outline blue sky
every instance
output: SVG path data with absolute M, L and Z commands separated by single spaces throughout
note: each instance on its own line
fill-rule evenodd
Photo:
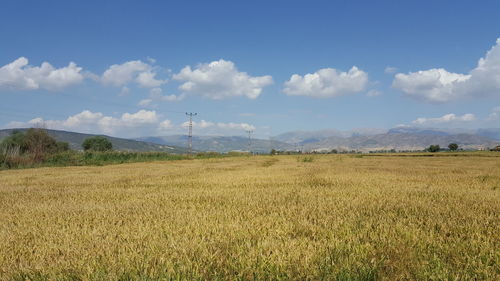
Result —
M 0 3 L 0 126 L 4 128 L 34 126 L 128 137 L 185 133 L 186 112 L 197 112 L 195 134 L 243 135 L 245 130 L 254 129 L 256 136 L 265 137 L 293 130 L 389 128 L 399 125 L 430 127 L 499 127 L 500 117 L 500 31 L 500 1 L 171 1 L 7 1 Z

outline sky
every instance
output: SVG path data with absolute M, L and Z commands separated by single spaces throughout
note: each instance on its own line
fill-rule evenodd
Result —
M 4 0 L 0 5 L 0 128 L 39 127 L 122 137 L 158 136 L 187 133 L 185 112 L 195 112 L 193 133 L 203 135 L 243 135 L 250 129 L 256 137 L 264 138 L 289 131 L 304 130 L 375 128 L 387 129 L 398 126 L 445 128 L 500 128 L 500 1 L 166 1 L 40 1 Z

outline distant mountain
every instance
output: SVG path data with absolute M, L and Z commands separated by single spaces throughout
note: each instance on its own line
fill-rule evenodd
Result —
M 193 141 L 193 149 L 201 151 L 214 151 L 218 152 L 241 151 L 248 151 L 248 138 L 239 136 L 193 136 L 192 143 Z M 269 153 L 271 149 L 282 150 L 294 150 L 295 146 L 282 142 L 274 140 L 252 139 L 251 142 L 251 150 L 254 152 L 265 153 Z M 173 135 L 169 136 L 143 137 L 136 140 L 165 145 L 180 146 L 186 146 L 187 140 L 187 135 Z
M 125 151 L 136 151 L 140 152 L 151 151 L 159 152 L 182 153 L 186 153 L 186 149 L 183 147 L 168 146 L 154 143 L 113 137 L 102 135 L 111 141 L 114 150 Z M 81 150 L 81 144 L 86 138 L 96 136 L 92 134 L 87 134 L 72 132 L 46 129 L 49 135 L 50 135 L 59 141 L 69 142 L 71 148 L 77 150 Z M 28 130 L 23 128 L 24 129 L 6 129 L 0 130 L 0 140 L 11 134 L 13 130 L 24 131 Z
M 389 134 L 410 134 L 427 135 L 446 136 L 451 134 L 447 132 L 442 130 L 436 129 L 426 129 L 411 127 L 395 127 L 397 128 L 393 128 L 388 131 Z
M 355 136 L 366 136 L 380 134 L 388 132 L 384 129 L 370 128 L 360 128 L 347 131 L 343 131 L 332 129 L 312 131 L 294 131 L 281 134 L 272 138 L 285 143 L 302 145 L 321 141 L 322 140 L 330 138 L 335 137 L 345 138 Z
M 486 137 L 470 134 L 460 134 L 450 135 L 433 132 L 399 133 L 393 131 L 385 134 L 381 134 L 368 136 L 354 136 L 347 138 L 332 137 L 318 142 L 305 145 L 305 150 L 329 150 L 333 149 L 342 150 L 357 150 L 361 151 L 386 150 L 394 149 L 397 150 L 422 150 L 436 143 L 445 149 L 451 143 L 457 143 L 461 149 L 483 149 L 489 147 L 493 147 L 499 144 L 499 142 Z
M 289 132 L 273 137 L 272 140 L 252 139 L 252 152 L 268 152 L 272 149 L 280 150 L 329 151 L 333 149 L 340 150 L 356 150 L 365 152 L 379 150 L 422 150 L 436 143 L 445 149 L 451 143 L 457 143 L 461 149 L 482 149 L 499 145 L 498 136 L 500 129 L 467 130 L 463 129 L 444 129 L 400 127 L 388 130 L 378 129 L 360 129 L 348 131 L 329 130 L 313 131 L 299 131 Z M 220 136 L 193 136 L 193 148 L 202 151 L 211 151 L 226 152 L 235 150 L 248 151 L 248 138 L 238 136 L 228 137 Z M 184 135 L 173 135 L 175 136 L 145 137 L 137 140 L 165 145 L 180 146 L 185 146 L 188 138 Z
M 490 128 L 486 129 L 478 129 L 476 133 L 478 135 L 490 138 L 495 140 L 500 141 L 500 128 Z

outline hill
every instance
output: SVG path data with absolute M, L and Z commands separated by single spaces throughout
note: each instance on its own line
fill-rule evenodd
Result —
M 113 137 L 104 135 L 100 135 L 110 140 L 113 145 L 113 150 L 142 152 L 149 151 L 164 152 L 177 153 L 185 153 L 186 149 L 182 147 L 171 146 L 142 141 Z M 98 135 L 56 130 L 46 129 L 47 133 L 59 141 L 68 142 L 71 148 L 75 150 L 81 150 L 81 143 L 87 138 Z M 23 128 L 21 129 L 6 129 L 0 130 L 0 140 L 8 136 L 15 130 L 21 131 L 25 131 L 28 129 Z

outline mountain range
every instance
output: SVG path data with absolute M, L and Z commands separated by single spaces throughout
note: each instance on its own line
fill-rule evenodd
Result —
M 471 150 L 491 148 L 500 145 L 500 128 L 476 129 L 446 129 L 405 127 L 401 126 L 387 130 L 381 129 L 357 129 L 348 131 L 330 130 L 308 131 L 296 131 L 284 133 L 267 139 L 261 139 L 255 138 L 250 140 L 246 137 L 240 136 L 193 136 L 193 151 L 213 151 L 218 152 L 241 151 L 251 151 L 259 153 L 267 153 L 273 149 L 283 151 L 330 151 L 334 149 L 338 151 L 349 151 L 354 150 L 364 152 L 386 150 L 409 151 L 422 150 L 432 145 L 438 144 L 442 147 L 446 147 L 451 143 L 457 143 L 461 149 Z M 152 136 L 133 139 L 128 139 L 105 136 L 112 142 L 114 150 L 129 151 L 160 151 L 174 153 L 186 153 L 187 135 L 170 135 L 168 136 Z M 79 150 L 84 139 L 96 135 L 47 129 L 48 133 L 58 140 L 68 142 L 72 149 Z M 14 130 L 22 131 L 27 129 L 5 129 L 0 131 L 0 140 L 9 135 Z
M 266 153 L 272 149 L 281 150 L 328 151 L 335 149 L 339 151 L 349 151 L 354 150 L 363 152 L 394 149 L 399 151 L 416 150 L 422 150 L 434 144 L 446 147 L 451 143 L 457 143 L 461 149 L 486 149 L 500 144 L 500 128 L 469 130 L 471 129 L 446 129 L 403 127 L 398 127 L 387 130 L 381 129 L 357 129 L 349 131 L 330 130 L 310 131 L 297 131 L 289 132 L 275 136 L 269 139 L 251 139 L 250 149 L 255 152 Z M 226 152 L 236 150 L 249 151 L 248 138 L 236 136 L 227 137 L 223 136 L 193 136 L 193 148 L 202 151 L 211 151 Z M 173 135 L 169 136 L 143 137 L 136 140 L 166 145 L 183 146 L 187 141 L 187 137 L 183 135 Z

